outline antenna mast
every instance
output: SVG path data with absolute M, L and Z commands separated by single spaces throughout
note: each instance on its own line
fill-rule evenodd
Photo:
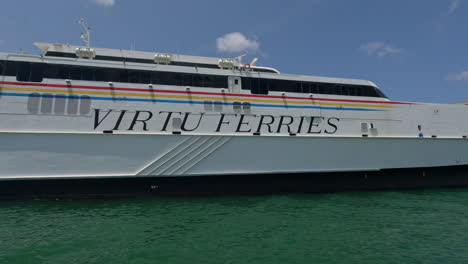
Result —
M 91 59 L 95 58 L 96 54 L 95 50 L 90 47 L 90 34 L 91 28 L 86 26 L 83 18 L 80 18 L 78 22 L 80 24 L 84 27 L 86 33 L 81 33 L 81 38 L 86 44 L 86 48 L 80 47 L 76 48 L 76 56 L 79 58 L 84 58 Z
M 83 18 L 80 18 L 78 22 L 80 24 L 84 27 L 86 33 L 81 33 L 81 38 L 86 44 L 87 48 L 90 48 L 90 44 L 91 40 L 90 41 L 91 34 L 90 36 L 91 30 L 91 28 L 86 26 L 85 22 Z

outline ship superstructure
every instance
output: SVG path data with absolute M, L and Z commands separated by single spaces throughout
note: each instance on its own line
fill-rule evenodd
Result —
M 189 192 L 190 186 L 214 180 L 215 185 L 208 184 L 198 190 L 224 192 L 231 187 L 266 186 L 274 185 L 276 189 L 292 190 L 293 185 L 300 185 L 303 192 L 345 188 L 371 188 L 454 185 L 467 184 L 468 180 L 464 175 L 468 161 L 468 122 L 464 121 L 468 115 L 468 106 L 457 104 L 429 104 L 391 101 L 372 81 L 283 74 L 273 68 L 257 66 L 256 60 L 244 65 L 240 59 L 199 57 L 173 54 L 98 48 L 60 44 L 36 43 L 44 55 L 0 54 L 0 145 L 0 187 L 23 183 L 32 188 L 45 183 L 71 186 L 74 181 L 98 181 L 103 185 L 126 181 L 139 181 L 134 189 L 153 194 L 173 192 Z M 457 180 L 440 177 L 433 179 L 406 177 L 409 182 L 400 180 L 403 175 L 420 175 L 444 169 L 456 171 Z M 341 183 L 335 181 L 339 175 L 350 176 Z M 226 178 L 228 188 L 221 188 Z M 330 185 L 316 184 L 330 181 Z M 396 169 L 402 173 L 392 175 Z

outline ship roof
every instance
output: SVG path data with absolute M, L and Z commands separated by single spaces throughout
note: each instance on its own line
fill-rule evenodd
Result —
M 99 48 L 93 47 L 97 55 L 105 57 L 131 58 L 135 59 L 150 60 L 154 60 L 154 57 L 157 52 L 150 52 L 129 50 L 121 49 Z M 45 54 L 50 53 L 48 54 L 59 53 L 75 54 L 77 49 L 85 47 L 66 44 L 52 43 L 41 43 L 37 42 L 33 44 L 41 49 Z M 182 62 L 195 63 L 216 65 L 217 66 L 220 58 L 208 57 L 195 56 L 175 54 L 170 54 L 172 57 L 172 61 L 177 62 Z
M 170 55 L 171 61 L 169 65 L 199 67 L 203 68 L 220 69 L 219 65 L 221 60 L 226 60 L 225 58 L 207 57 L 164 53 L 106 48 L 101 48 L 91 47 L 96 56 L 96 60 L 123 61 L 129 62 L 154 63 L 155 55 L 160 54 L 165 54 Z M 257 66 L 253 66 L 254 72 L 246 72 L 247 76 L 255 76 L 274 79 L 289 79 L 333 83 L 338 83 L 358 85 L 369 85 L 377 87 L 375 83 L 367 80 L 342 78 L 313 76 L 307 75 L 287 74 L 281 73 L 274 68 Z M 88 47 L 67 44 L 53 43 L 45 43 L 37 42 L 33 44 L 43 51 L 45 56 L 69 57 L 76 58 L 76 53 L 78 49 L 83 49 Z

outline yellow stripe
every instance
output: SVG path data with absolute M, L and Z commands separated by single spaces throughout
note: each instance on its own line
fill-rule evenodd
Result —
M 199 96 L 180 96 L 182 95 L 150 94 L 133 93 L 121 92 L 115 93 L 111 92 L 91 91 L 61 90 L 59 89 L 46 89 L 24 88 L 0 87 L 0 89 L 4 90 L 13 91 L 36 92 L 57 93 L 84 94 L 100 95 L 115 96 L 143 97 L 160 98 L 183 99 L 187 99 L 194 100 L 192 99 L 205 100 L 215 100 L 234 101 L 238 101 L 240 100 L 248 102 L 270 103 L 289 104 L 312 105 L 334 106 L 357 107 L 368 107 L 391 108 L 398 108 L 394 106 L 382 105 L 356 104 L 346 104 L 328 103 L 313 101 L 286 101 L 257 99 L 237 98 L 226 98 Z

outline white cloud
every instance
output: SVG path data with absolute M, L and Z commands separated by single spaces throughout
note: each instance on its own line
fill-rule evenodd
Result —
M 259 49 L 260 44 L 257 40 L 248 39 L 246 36 L 239 32 L 234 32 L 225 35 L 221 37 L 217 38 L 217 47 L 218 51 L 223 52 L 228 52 L 235 53 L 245 51 L 255 51 Z
M 393 55 L 398 54 L 402 52 L 402 49 L 392 46 L 383 42 L 377 41 L 373 41 L 375 42 L 371 42 L 361 45 L 359 49 L 365 52 L 370 56 L 375 56 L 378 58 L 382 58 L 388 55 Z
M 448 10 L 449 14 L 453 13 L 454 12 L 459 8 L 460 4 L 460 0 L 452 0 Z
M 468 71 L 464 71 L 462 72 L 448 75 L 446 79 L 448 80 L 455 81 L 468 81 Z
M 105 6 L 109 6 L 110 7 L 115 5 L 115 0 L 91 0 L 94 2 L 99 5 Z

